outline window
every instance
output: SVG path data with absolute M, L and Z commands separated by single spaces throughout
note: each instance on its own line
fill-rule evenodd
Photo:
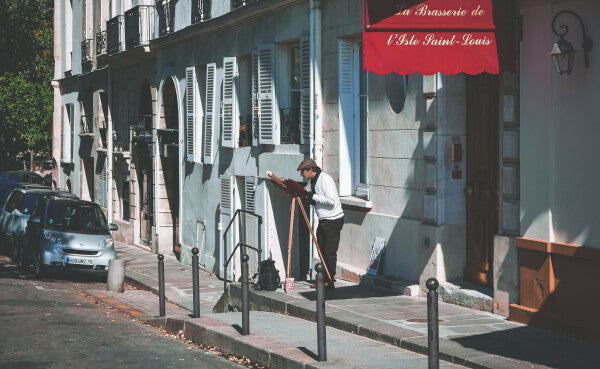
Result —
M 73 161 L 74 129 L 73 131 L 74 123 L 73 125 L 74 115 L 74 104 L 67 104 L 63 106 L 62 127 L 61 134 L 62 162 L 67 163 L 72 163 Z
M 239 132 L 239 115 L 237 85 L 238 76 L 237 59 L 234 57 L 225 57 L 223 63 L 223 78 L 222 101 L 221 105 L 222 109 L 221 132 L 221 142 L 222 146 L 232 148 L 237 147 L 238 136 Z
M 238 58 L 238 87 L 239 97 L 238 101 L 239 115 L 239 133 L 238 146 L 241 147 L 251 146 L 253 141 L 252 112 L 253 89 L 252 78 L 252 62 L 251 55 L 249 54 Z
M 368 74 L 362 71 L 362 41 L 340 39 L 338 53 L 339 61 L 339 80 L 340 160 L 340 195 L 345 196 L 353 195 L 368 198 L 368 85 Z
M 128 176 L 123 180 L 122 187 L 122 220 L 127 221 L 131 220 L 130 219 L 130 182 Z

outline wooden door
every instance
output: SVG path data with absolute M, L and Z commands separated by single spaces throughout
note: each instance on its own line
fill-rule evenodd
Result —
M 464 280 L 481 285 L 491 285 L 492 279 L 493 240 L 498 228 L 498 186 L 499 176 L 498 172 L 499 138 L 499 83 L 498 76 L 485 74 L 473 76 L 467 76 L 467 142 L 466 199 L 467 215 L 466 266 L 464 272 Z

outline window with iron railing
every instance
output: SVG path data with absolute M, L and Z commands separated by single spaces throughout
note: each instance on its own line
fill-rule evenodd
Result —
M 159 143 L 160 145 L 177 146 L 178 146 L 178 137 L 179 133 L 177 129 L 158 129 L 157 132 Z
M 96 51 L 96 56 L 105 55 L 107 51 L 106 48 L 107 48 L 106 41 L 106 31 L 104 30 L 105 31 L 100 31 L 96 33 L 96 43 L 95 47 Z
M 130 134 L 129 130 L 121 130 L 113 132 L 113 152 L 130 152 Z
M 132 139 L 142 139 L 146 140 L 151 137 L 152 133 L 152 123 L 153 115 L 136 115 L 134 116 L 130 116 L 129 120 L 130 126 L 132 133 Z
M 130 49 L 137 46 L 147 45 L 152 38 L 152 32 L 154 28 L 154 7 L 147 5 L 138 5 L 125 12 L 125 41 L 126 49 Z
M 119 15 L 112 18 L 107 21 L 107 53 L 112 54 L 118 52 L 123 51 L 124 45 L 124 32 L 123 28 L 124 24 L 124 15 Z
M 81 50 L 82 64 L 91 64 L 93 61 L 94 52 L 93 39 L 87 39 L 81 42 Z
M 159 36 L 163 36 L 167 34 L 172 33 L 174 29 L 175 9 L 175 0 L 160 0 L 156 3 L 159 21 Z
M 192 23 L 196 23 L 204 21 L 210 19 L 211 7 L 211 0 L 192 0 Z

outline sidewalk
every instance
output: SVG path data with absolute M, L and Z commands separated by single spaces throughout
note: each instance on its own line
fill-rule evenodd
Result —
M 600 344 L 571 338 L 509 321 L 493 314 L 441 302 L 439 306 L 440 326 L 440 354 L 443 359 L 474 368 L 600 368 L 600 359 L 597 354 Z M 394 295 L 341 281 L 336 286 L 336 291 L 327 291 L 327 325 L 336 329 L 328 328 L 328 348 L 349 340 L 342 333 L 376 344 L 367 345 L 368 349 L 359 351 L 356 355 L 366 354 L 374 349 L 370 346 L 403 351 L 397 347 L 420 353 L 427 353 L 426 299 Z M 280 314 L 251 313 L 251 333 L 256 325 L 257 333 L 271 338 L 278 334 L 272 327 L 297 326 L 301 321 L 308 327 L 314 327 L 314 323 L 306 322 L 315 319 L 315 292 L 305 283 L 297 282 L 293 293 L 258 291 L 250 291 L 251 308 Z M 126 278 L 135 284 L 151 290 L 157 290 L 157 259 L 155 255 L 134 246 L 116 244 L 118 256 L 127 260 Z M 192 306 L 191 269 L 174 260 L 165 260 L 166 297 L 174 303 L 190 311 Z M 201 271 L 200 281 L 201 313 L 203 317 L 212 312 L 212 308 L 222 294 L 222 281 Z M 219 321 L 221 326 L 230 328 L 238 313 L 210 315 Z M 240 285 L 232 285 L 230 293 L 230 303 L 239 307 Z M 240 339 L 254 345 L 261 345 L 261 340 L 254 341 L 248 337 Z M 316 332 L 313 339 L 305 342 L 316 347 Z M 292 329 L 277 329 L 289 335 Z

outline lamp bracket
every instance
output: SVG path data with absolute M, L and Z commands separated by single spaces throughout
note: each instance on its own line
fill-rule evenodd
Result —
M 583 41 L 582 46 L 584 50 L 585 63 L 586 67 L 589 67 L 589 53 L 592 49 L 593 43 L 591 39 L 587 37 L 586 30 L 582 18 L 576 13 L 570 10 L 564 10 L 557 13 L 554 17 L 552 21 L 552 29 L 553 33 L 560 37 L 562 40 L 569 31 L 569 27 L 565 24 L 560 25 L 561 31 L 557 31 L 556 26 L 556 21 L 559 16 L 563 14 L 569 14 L 577 18 L 581 26 L 582 31 L 582 35 Z

